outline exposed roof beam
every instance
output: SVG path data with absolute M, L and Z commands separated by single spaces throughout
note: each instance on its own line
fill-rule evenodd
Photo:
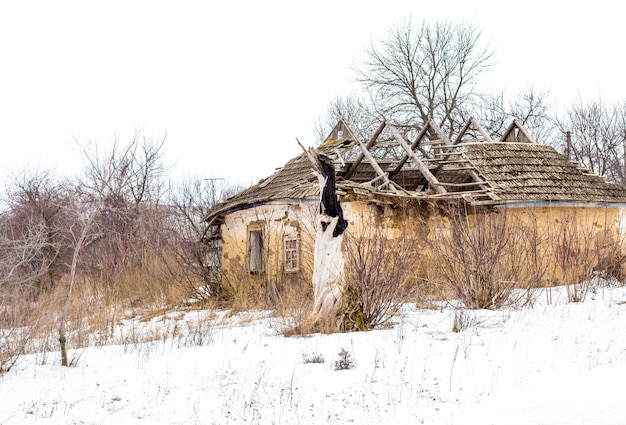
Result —
M 357 158 L 348 171 L 344 176 L 347 181 L 354 173 L 362 161 L 366 157 L 363 148 L 362 151 Z M 374 144 L 379 136 L 385 128 L 385 122 L 383 121 L 379 126 L 370 139 L 366 145 L 364 145 L 366 151 L 370 149 Z M 353 140 L 358 140 L 355 136 Z M 362 142 L 358 141 L 361 146 Z
M 354 133 L 350 127 L 342 117 L 324 140 L 324 142 L 331 140 L 344 139 L 342 138 L 349 139 L 354 139 L 355 137 Z M 347 134 L 343 134 L 339 138 L 339 132 L 344 133 L 344 129 Z
M 498 142 L 514 142 L 533 143 L 537 143 L 535 139 L 527 132 L 523 125 L 518 119 L 514 119 L 502 136 Z M 517 135 L 515 132 L 516 128 L 518 130 Z
M 430 129 L 439 137 L 439 140 L 443 140 L 445 144 L 451 144 L 451 141 L 445 136 L 443 132 L 436 124 L 431 118 L 417 135 L 410 147 L 412 153 L 419 146 L 423 138 L 424 138 Z M 392 177 L 399 172 L 409 158 L 411 154 L 406 153 L 391 174 Z
M 394 192 L 397 192 L 394 184 L 390 181 L 386 172 L 384 172 L 369 151 L 366 145 L 361 142 L 360 140 L 356 139 L 356 141 L 360 147 L 362 154 L 368 161 L 372 166 L 380 178 L 385 183 L 378 187 L 386 186 Z
M 472 117 L 464 124 L 464 126 L 458 134 L 453 143 L 454 145 L 461 143 L 463 137 L 470 127 L 471 126 L 480 133 L 483 138 L 486 142 L 494 142 L 494 141 L 480 124 Z
M 394 137 L 403 148 L 406 152 L 408 156 L 412 159 L 414 163 L 436 192 L 442 194 L 447 192 L 445 188 L 441 186 L 439 182 L 435 176 L 430 172 L 428 168 L 420 158 L 415 155 L 415 153 L 396 128 L 392 125 L 385 121 L 386 124 L 392 133 Z

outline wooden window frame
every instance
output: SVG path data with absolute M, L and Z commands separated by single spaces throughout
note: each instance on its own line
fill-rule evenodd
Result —
M 264 242 L 265 232 L 261 228 L 248 229 L 248 272 L 251 274 L 258 274 L 265 271 L 265 240 Z
M 288 236 L 283 237 L 283 267 L 285 273 L 295 273 L 300 271 L 300 241 L 298 237 Z

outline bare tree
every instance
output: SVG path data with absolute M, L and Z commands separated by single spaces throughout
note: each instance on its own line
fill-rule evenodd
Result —
M 146 142 L 142 144 L 136 136 L 126 146 L 115 142 L 108 152 L 100 152 L 97 146 L 88 147 L 80 146 L 86 163 L 85 176 L 74 185 L 67 188 L 73 193 L 64 207 L 72 217 L 68 232 L 71 238 L 71 261 L 68 265 L 69 274 L 64 306 L 59 323 L 59 336 L 62 366 L 68 366 L 66 326 L 80 262 L 85 250 L 102 241 L 109 241 L 104 252 L 109 254 L 113 253 L 116 260 L 128 260 L 128 250 L 119 255 L 120 243 L 124 244 L 124 248 L 133 249 L 133 244 L 144 245 L 136 233 L 137 217 L 141 205 L 149 199 L 158 200 L 152 180 L 159 176 L 163 168 L 160 161 L 162 144 L 154 145 Z
M 155 141 L 147 139 L 140 133 L 136 133 L 132 139 L 124 145 L 116 142 L 111 152 L 103 155 L 95 145 L 82 150 L 84 155 L 93 158 L 106 158 L 107 164 L 96 164 L 100 167 L 106 166 L 110 175 L 109 183 L 102 189 L 103 203 L 102 208 L 94 219 L 98 226 L 108 229 L 97 242 L 86 253 L 90 267 L 94 270 L 104 271 L 106 279 L 110 281 L 118 272 L 120 268 L 131 264 L 142 266 L 147 256 L 147 251 L 152 248 L 151 243 L 160 238 L 165 212 L 161 204 L 163 196 L 163 178 L 168 168 L 163 158 L 164 139 Z M 96 190 L 100 177 L 96 174 L 104 171 L 94 169 L 93 163 L 87 169 L 87 180 L 83 183 L 89 185 L 91 191 Z
M 626 184 L 626 157 L 625 153 L 626 145 L 626 115 L 623 105 L 608 106 L 599 99 L 585 103 L 579 101 L 575 103 L 567 110 L 564 118 L 557 119 L 557 125 L 562 135 L 560 146 L 569 157 L 595 173 L 604 176 L 613 181 Z
M 66 234 L 62 229 L 67 226 L 69 219 L 63 206 L 67 201 L 67 193 L 62 183 L 58 182 L 51 171 L 39 171 L 32 173 L 25 171 L 16 177 L 7 194 L 7 210 L 4 214 L 4 236 L 11 247 L 10 253 L 14 262 L 10 266 L 17 281 L 28 285 L 30 294 L 34 296 L 56 287 L 59 279 L 65 271 L 65 266 L 68 255 Z
M 616 104 L 614 107 L 615 122 L 617 127 L 615 131 L 616 143 L 615 149 L 616 153 L 614 157 L 614 161 L 611 168 L 611 179 L 622 184 L 626 184 L 626 101 Z
M 80 202 L 76 203 L 70 207 L 75 214 L 76 221 L 70 230 L 75 227 L 79 228 L 75 235 L 71 262 L 69 266 L 69 275 L 64 306 L 60 319 L 59 326 L 59 338 L 61 357 L 61 366 L 68 366 L 67 349 L 66 325 L 68 318 L 74 286 L 75 284 L 79 258 L 84 246 L 88 244 L 88 238 L 95 239 L 98 237 L 91 234 L 94 219 L 101 209 L 104 202 L 103 194 L 103 188 L 108 182 L 104 182 L 97 188 L 99 192 L 95 193 L 94 202 L 86 205 Z
M 354 67 L 358 80 L 369 92 L 378 113 L 399 124 L 423 123 L 432 118 L 450 137 L 463 123 L 459 116 L 463 105 L 475 104 L 479 99 L 477 84 L 480 78 L 492 65 L 493 53 L 489 46 L 483 45 L 481 33 L 476 26 L 442 21 L 432 24 L 424 22 L 418 27 L 414 27 L 411 21 L 407 20 L 390 31 L 386 38 L 378 42 L 372 42 L 365 52 L 365 59 Z
M 507 97 L 503 91 L 481 96 L 481 104 L 472 106 L 464 104 L 463 113 L 464 119 L 469 119 L 471 115 L 477 119 L 491 135 L 501 137 L 513 119 L 519 120 L 535 139 L 542 143 L 551 143 L 554 125 L 551 115 L 552 107 L 549 103 L 549 91 L 538 92 L 531 86 L 523 90 L 519 91 L 513 99 Z
M 174 281 L 186 285 L 195 297 L 204 300 L 221 292 L 221 247 L 219 238 L 215 238 L 213 234 L 214 228 L 208 228 L 203 219 L 215 205 L 238 189 L 228 186 L 224 179 L 216 178 L 205 179 L 200 177 L 190 177 L 183 181 L 177 186 L 170 189 L 169 202 L 173 209 L 173 214 L 169 223 L 169 227 L 175 235 L 175 242 L 170 245 L 168 254 L 173 255 L 173 264 L 165 256 L 165 261 Z
M 24 228 L 24 233 L 14 234 L 10 228 L 6 215 L 2 215 L 0 222 L 0 288 L 10 285 L 20 293 L 37 293 L 40 289 L 40 285 L 34 284 L 39 281 L 48 273 L 50 266 L 47 252 L 58 252 L 58 247 L 53 245 L 49 238 L 48 229 L 43 225 L 34 223 Z
M 373 107 L 369 101 L 356 95 L 346 95 L 348 96 L 338 97 L 328 103 L 327 109 L 323 116 L 320 116 L 315 124 L 315 137 L 320 143 L 324 140 L 340 119 L 344 119 L 360 140 L 368 140 L 370 136 L 375 130 L 380 123 L 382 119 L 373 109 Z

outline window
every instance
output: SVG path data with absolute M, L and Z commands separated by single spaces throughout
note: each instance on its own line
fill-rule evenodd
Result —
M 264 270 L 264 255 L 263 230 L 249 230 L 248 250 L 249 270 L 250 274 L 256 274 Z
M 285 237 L 284 240 L 284 268 L 285 272 L 294 272 L 299 271 L 299 242 L 297 238 Z

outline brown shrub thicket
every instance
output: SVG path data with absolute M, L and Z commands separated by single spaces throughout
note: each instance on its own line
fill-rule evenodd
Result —
M 343 328 L 347 330 L 366 330 L 387 324 L 397 315 L 404 304 L 413 297 L 418 287 L 416 283 L 418 279 L 417 272 L 425 240 L 424 228 L 418 225 L 405 227 L 402 231 L 389 231 L 376 224 L 365 223 L 357 234 L 347 231 L 344 239 L 345 273 L 346 290 L 344 304 Z
M 185 215 L 181 206 L 166 197 L 163 179 L 166 168 L 162 156 L 163 142 L 153 143 L 137 135 L 127 145 L 115 143 L 109 151 L 103 152 L 94 147 L 82 148 L 85 158 L 85 172 L 74 180 L 56 179 L 52 172 L 24 173 L 16 177 L 4 196 L 4 204 L 0 216 L 0 372 L 9 369 L 21 353 L 58 350 L 60 341 L 63 364 L 69 364 L 66 349 L 110 342 L 116 325 L 130 314 L 162 314 L 175 307 L 187 305 L 190 299 L 203 301 L 201 288 L 207 284 L 202 274 L 196 274 L 198 255 L 186 255 L 202 242 L 196 236 L 202 214 Z M 181 188 L 169 188 L 170 193 L 183 192 Z M 212 196 L 213 202 L 220 200 L 218 192 Z
M 526 242 L 523 229 L 507 215 L 505 211 L 495 211 L 473 214 L 469 214 L 461 205 L 450 208 L 437 220 L 429 241 L 431 271 L 430 280 L 437 282 L 450 290 L 454 298 L 459 299 L 467 308 L 498 308 L 512 302 L 515 289 L 527 287 L 534 275 L 542 273 L 536 269 L 532 274 L 527 268 L 528 264 L 524 255 Z
M 581 301 L 590 290 L 609 279 L 621 281 L 624 258 L 622 237 L 612 229 L 599 226 L 582 212 L 563 213 L 550 221 L 540 221 L 533 210 L 524 210 L 522 214 L 514 214 L 504 209 L 467 210 L 464 206 L 455 205 L 442 212 L 442 216 L 436 220 L 429 238 L 429 281 L 449 289 L 451 298 L 459 299 L 467 308 L 498 308 L 507 305 L 533 301 L 532 292 L 539 287 L 566 285 L 569 301 Z

